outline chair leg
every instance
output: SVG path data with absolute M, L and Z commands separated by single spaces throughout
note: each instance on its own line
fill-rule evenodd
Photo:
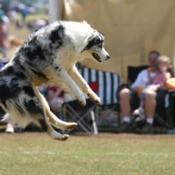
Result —
M 83 130 L 89 134 L 92 134 L 97 135 L 98 133 L 98 129 L 96 120 L 97 114 L 97 109 L 95 105 L 92 106 L 87 109 L 82 109 L 79 111 L 77 111 L 75 107 L 71 106 L 71 104 L 67 103 L 63 104 L 62 113 L 64 121 L 67 121 L 67 117 L 72 118 L 73 121 L 77 121 L 76 122 Z M 92 122 L 93 123 L 90 123 L 87 121 L 86 120 L 87 117 L 90 117 Z
M 91 119 L 92 119 L 92 123 L 94 131 L 94 134 L 97 135 L 98 133 L 98 131 L 95 117 L 94 111 L 90 111 Z

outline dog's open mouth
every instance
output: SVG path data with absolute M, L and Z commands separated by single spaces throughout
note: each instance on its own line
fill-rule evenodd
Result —
M 101 63 L 102 62 L 98 54 L 97 54 L 93 52 L 92 54 L 95 59 L 99 62 Z

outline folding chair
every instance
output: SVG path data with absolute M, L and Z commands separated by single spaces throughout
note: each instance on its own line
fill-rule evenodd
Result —
M 94 69 L 83 66 L 79 65 L 78 63 L 77 67 L 80 73 L 89 84 L 92 90 L 97 93 L 97 94 L 101 99 L 101 104 L 97 106 L 91 102 L 89 103 L 87 99 L 87 106 L 83 107 L 82 106 L 70 107 L 76 112 L 76 116 L 72 111 L 69 110 L 70 106 L 67 102 L 63 104 L 63 115 L 66 119 L 67 120 L 69 115 L 73 116 L 75 121 L 77 122 L 82 129 L 88 133 L 92 133 L 97 134 L 98 132 L 97 122 L 99 117 L 98 114 L 99 109 L 106 107 L 117 106 L 118 102 L 118 99 L 116 98 L 116 94 L 118 87 L 120 84 L 120 77 L 117 73 L 104 71 Z M 75 108 L 78 108 L 82 109 L 86 108 L 85 111 L 88 109 L 90 117 L 90 122 L 86 119 L 89 117 L 84 117 L 84 115 L 82 116 L 81 112 L 77 112 L 79 111 Z M 86 124 L 90 125 L 91 123 L 90 128 L 86 126 Z M 116 117 L 118 118 L 118 113 Z
M 62 107 L 63 113 L 63 117 L 65 121 L 71 120 L 72 121 L 77 122 L 79 127 L 83 130 L 89 134 L 93 133 L 94 135 L 98 134 L 97 121 L 96 123 L 97 113 L 97 105 L 93 103 L 90 99 L 87 99 L 86 102 L 86 106 L 81 106 L 78 101 L 79 100 L 74 100 L 68 101 L 63 103 Z M 98 83 L 94 82 L 90 82 L 92 83 L 89 83 L 90 87 L 96 92 L 98 89 Z

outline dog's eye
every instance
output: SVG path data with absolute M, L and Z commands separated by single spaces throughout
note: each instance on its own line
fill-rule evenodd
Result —
M 99 44 L 103 42 L 98 38 L 97 37 L 96 41 L 95 41 L 98 46 Z
M 102 43 L 99 43 L 98 45 L 101 49 L 103 47 Z

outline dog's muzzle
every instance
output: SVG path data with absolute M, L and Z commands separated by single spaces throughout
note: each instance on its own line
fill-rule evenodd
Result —
M 92 53 L 93 57 L 98 61 L 96 62 L 100 62 L 101 64 L 102 61 L 100 57 L 97 53 L 94 52 Z
M 100 53 L 92 52 L 93 57 L 95 58 L 97 62 L 102 63 L 100 62 L 106 61 L 110 59 L 110 55 L 105 51 L 106 52 Z

